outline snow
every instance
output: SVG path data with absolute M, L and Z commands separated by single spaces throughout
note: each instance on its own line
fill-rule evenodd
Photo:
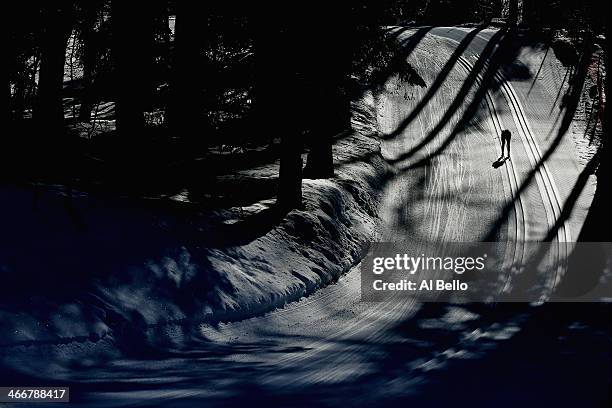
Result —
M 221 227 L 233 227 L 254 216 L 264 215 L 275 200 L 264 199 L 251 205 L 220 211 L 204 210 L 182 214 L 158 205 L 145 206 L 140 202 L 75 192 L 69 201 L 63 186 L 3 187 L 0 193 L 6 206 L 2 216 L 3 236 L 0 248 L 4 276 L 14 276 L 21 285 L 26 274 L 42 278 L 17 289 L 0 304 L 0 328 L 4 334 L 1 341 L 5 361 L 15 347 L 22 350 L 79 342 L 107 349 L 123 335 L 143 334 L 148 329 L 169 323 L 211 323 L 242 319 L 267 312 L 308 295 L 335 281 L 359 261 L 368 244 L 378 233 L 379 186 L 390 170 L 380 155 L 380 144 L 373 135 L 367 112 L 373 97 L 367 95 L 357 106 L 361 113 L 354 123 L 354 131 L 339 135 L 334 147 L 336 177 L 326 180 L 303 180 L 304 208 L 290 213 L 264 233 L 242 237 L 240 229 L 228 230 Z M 278 162 L 239 172 L 235 176 L 276 178 Z M 173 201 L 179 205 L 188 198 L 180 192 Z

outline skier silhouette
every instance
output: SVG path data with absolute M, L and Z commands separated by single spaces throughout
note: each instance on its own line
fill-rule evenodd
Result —
M 504 158 L 504 147 L 507 146 L 507 157 L 509 160 L 510 156 L 510 150 L 511 132 L 506 129 L 502 131 L 501 136 L 501 154 L 500 158 Z

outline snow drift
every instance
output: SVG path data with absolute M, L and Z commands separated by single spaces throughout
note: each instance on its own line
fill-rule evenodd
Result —
M 1 268 L 6 284 L 0 305 L 1 346 L 7 355 L 15 348 L 51 346 L 77 342 L 86 343 L 113 342 L 125 334 L 142 333 L 153 327 L 171 323 L 216 322 L 241 319 L 266 312 L 298 299 L 335 280 L 359 261 L 364 250 L 376 234 L 380 186 L 390 170 L 381 157 L 379 142 L 373 137 L 367 96 L 357 110 L 353 132 L 339 136 L 333 150 L 337 176 L 328 180 L 304 180 L 304 209 L 292 211 L 278 223 L 265 218 L 274 200 L 264 200 L 248 207 L 236 209 L 247 220 L 258 217 L 254 228 L 264 227 L 263 233 L 241 236 L 240 221 L 223 219 L 222 212 L 206 211 L 184 212 L 128 200 L 72 193 L 69 200 L 62 186 L 2 187 L 4 210 L 2 216 Z M 249 176 L 276 178 L 278 163 L 249 170 Z

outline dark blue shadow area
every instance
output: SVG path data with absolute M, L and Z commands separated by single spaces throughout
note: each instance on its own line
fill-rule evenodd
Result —
M 553 304 L 534 308 L 524 304 L 468 305 L 424 304 L 417 314 L 392 328 L 389 336 L 382 340 L 329 339 L 331 348 L 313 360 L 306 360 L 292 365 L 276 364 L 264 357 L 276 354 L 285 356 L 298 355 L 308 349 L 291 346 L 298 337 L 271 335 L 267 341 L 226 345 L 212 343 L 196 335 L 180 349 L 159 349 L 147 359 L 121 360 L 121 364 L 102 364 L 72 369 L 74 380 L 63 381 L 5 372 L 2 381 L 34 385 L 70 384 L 74 406 L 106 407 L 111 406 L 177 406 L 236 407 L 245 405 L 301 407 L 314 406 L 387 406 L 398 404 L 431 407 L 448 405 L 481 407 L 496 406 L 506 407 L 543 405 L 564 407 L 577 406 L 604 406 L 609 399 L 612 374 L 610 353 L 612 325 L 609 320 L 610 306 L 593 304 Z M 334 373 L 341 374 L 345 368 L 343 359 L 357 356 L 366 369 L 355 374 L 335 379 Z M 470 317 L 459 321 L 451 319 L 457 312 Z M 333 375 L 319 377 L 319 369 Z M 235 357 L 250 355 L 250 361 Z M 338 365 L 329 366 L 329 360 L 338 361 Z M 312 342 L 326 340 L 312 337 Z

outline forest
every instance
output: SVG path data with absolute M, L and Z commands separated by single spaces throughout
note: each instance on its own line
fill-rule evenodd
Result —
M 197 183 L 202 191 L 215 191 L 214 175 L 229 166 L 281 159 L 277 191 L 278 208 L 284 211 L 301 205 L 301 179 L 306 178 L 327 178 L 333 176 L 332 143 L 350 127 L 351 102 L 396 67 L 380 29 L 386 25 L 496 24 L 516 26 L 550 38 L 561 29 L 577 43 L 603 33 L 605 22 L 595 0 L 581 1 L 421 0 L 276 2 L 263 5 L 250 2 L 203 2 L 163 0 L 142 1 L 60 0 L 15 2 L 9 5 L 9 64 L 7 113 L 10 130 L 2 142 L 4 174 L 12 181 L 55 183 L 87 191 L 99 190 L 121 195 L 164 196 L 187 183 Z

